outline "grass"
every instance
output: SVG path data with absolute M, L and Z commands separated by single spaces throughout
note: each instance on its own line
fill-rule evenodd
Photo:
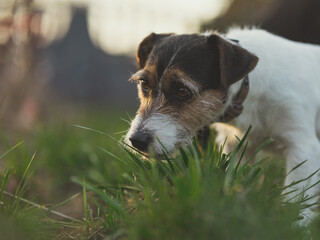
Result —
M 196 143 L 188 149 L 180 149 L 180 155 L 173 157 L 167 155 L 163 161 L 152 159 L 146 160 L 128 150 L 124 150 L 128 157 L 118 157 L 111 155 L 123 170 L 121 179 L 115 186 L 93 187 L 100 183 L 95 181 L 91 184 L 83 183 L 78 177 L 73 180 L 84 186 L 97 194 L 107 207 L 104 213 L 105 222 L 109 222 L 104 228 L 129 239 L 304 239 L 307 233 L 306 229 L 293 225 L 299 218 L 299 212 L 304 201 L 297 203 L 285 203 L 282 194 L 284 189 L 281 184 L 283 179 L 283 168 L 274 171 L 275 166 L 259 163 L 252 166 L 247 162 L 241 165 L 236 162 L 236 155 L 245 143 L 245 139 L 242 139 L 232 154 L 228 155 L 221 154 L 211 141 L 205 152 L 200 151 Z
M 86 122 L 86 126 L 91 125 L 104 131 L 84 131 L 90 128 L 83 129 L 56 125 L 49 129 L 41 127 L 35 135 L 33 147 L 39 152 L 34 156 L 25 143 L 13 147 L 7 146 L 8 151 L 2 156 L 11 170 L 1 171 L 0 184 L 0 232 L 5 233 L 0 239 L 220 239 L 311 239 L 320 239 L 320 221 L 316 218 L 309 227 L 304 227 L 297 224 L 300 209 L 304 207 L 304 197 L 300 202 L 292 203 L 285 202 L 283 194 L 284 166 L 280 159 L 268 159 L 258 156 L 255 164 L 251 164 L 243 159 L 239 165 L 235 156 L 244 156 L 247 138 L 240 140 L 233 153 L 225 156 L 214 144 L 211 138 L 205 151 L 195 142 L 187 148 L 181 148 L 176 156 L 172 156 L 164 151 L 165 158 L 161 161 L 151 157 L 147 159 L 109 138 L 106 132 L 119 139 L 121 135 L 111 134 L 126 128 L 126 124 L 106 118 L 102 122 Z M 52 209 L 65 215 L 62 207 L 75 205 L 76 199 L 80 199 L 82 214 L 73 221 L 52 213 Z M 53 197 L 38 196 L 39 190 L 34 179 L 39 179 L 45 182 L 45 188 L 50 190 L 50 195 L 56 198 L 54 203 L 46 206 L 45 210 L 32 203 L 45 201 Z M 4 189 L 8 190 L 11 178 L 19 180 L 15 186 L 15 198 L 3 193 Z M 115 123 L 104 130 L 105 121 Z M 45 177 L 52 181 L 49 185 Z M 18 159 L 24 159 L 20 164 Z M 22 199 L 29 199 L 25 203 Z
M 35 155 L 33 155 L 28 164 L 13 194 L 8 193 L 5 189 L 8 182 L 11 171 L 7 170 L 1 172 L 0 179 L 0 229 L 1 235 L 0 239 L 52 239 L 56 226 L 49 221 L 44 213 L 38 210 L 40 206 L 35 207 L 36 205 L 29 201 L 22 198 L 26 190 L 27 185 L 32 173 L 29 173 L 30 166 L 33 160 Z M 19 143 L 0 156 L 0 160 L 2 158 L 20 145 L 22 143 Z

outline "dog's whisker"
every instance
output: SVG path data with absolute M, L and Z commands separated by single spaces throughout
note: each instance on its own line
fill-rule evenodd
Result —
M 129 120 L 122 118 L 119 119 L 129 124 L 131 124 L 132 120 L 131 119 Z
M 113 133 L 114 134 L 123 134 L 129 131 L 127 130 L 123 130 L 125 131 L 121 131 Z
M 128 112 L 126 110 L 126 113 L 131 123 L 132 119 L 132 118 Z

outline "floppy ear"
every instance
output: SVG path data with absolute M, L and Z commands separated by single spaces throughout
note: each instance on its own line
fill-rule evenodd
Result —
M 254 69 L 258 62 L 258 57 L 248 51 L 240 46 L 231 43 L 216 34 L 213 34 L 208 37 L 208 43 L 217 49 L 219 56 L 220 80 L 222 85 L 224 89 L 228 89 L 230 85 L 240 80 L 246 76 L 250 72 Z
M 155 45 L 156 44 L 162 39 L 171 35 L 173 35 L 171 33 L 167 34 L 159 34 L 151 33 L 151 34 L 144 38 L 140 44 L 139 45 L 136 57 L 138 64 L 138 68 L 140 69 L 144 68 L 145 65 L 150 53 Z

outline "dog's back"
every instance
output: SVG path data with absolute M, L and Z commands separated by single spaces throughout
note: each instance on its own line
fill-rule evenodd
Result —
M 292 133 L 292 129 L 300 129 L 303 131 L 310 131 L 310 134 L 315 134 L 320 135 L 320 47 L 316 45 L 300 43 L 288 40 L 259 29 L 244 30 L 234 29 L 227 34 L 227 38 L 238 39 L 240 45 L 251 52 L 255 53 L 259 58 L 259 63 L 255 69 L 249 74 L 250 84 L 250 89 L 249 94 L 244 103 L 244 112 L 232 122 L 243 131 L 247 129 L 250 124 L 253 125 L 253 135 L 256 133 L 258 139 L 257 143 L 261 143 L 266 137 L 273 137 L 275 140 L 275 144 L 282 153 L 287 148 L 288 138 L 296 141 L 295 137 Z M 235 91 L 240 83 L 236 83 L 229 91 Z

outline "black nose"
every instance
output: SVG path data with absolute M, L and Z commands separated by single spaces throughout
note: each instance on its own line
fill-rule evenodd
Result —
M 146 152 L 148 149 L 148 141 L 150 140 L 150 136 L 149 134 L 145 132 L 139 131 L 140 132 L 135 132 L 129 139 L 131 142 L 133 147 L 134 147 L 141 151 Z

